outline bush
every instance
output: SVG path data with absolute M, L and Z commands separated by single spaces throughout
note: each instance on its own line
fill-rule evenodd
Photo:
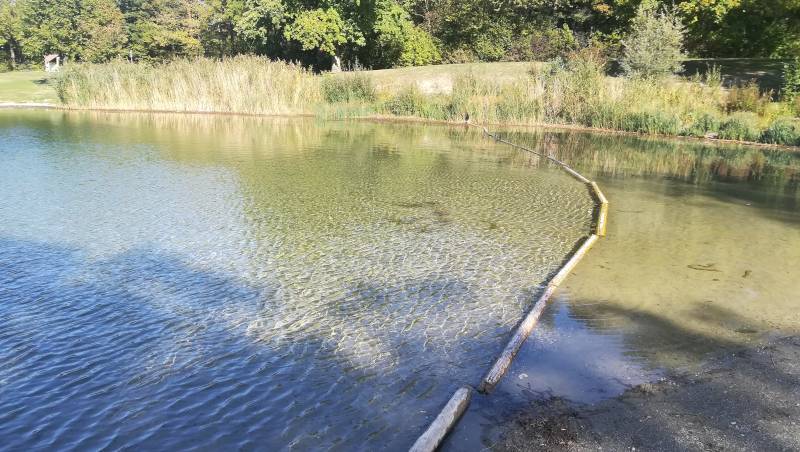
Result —
M 648 134 L 655 134 L 678 135 L 681 131 L 681 121 L 675 116 L 667 113 L 656 111 L 646 111 L 642 112 L 635 112 L 626 114 L 623 118 L 619 126 L 622 130 Z
M 392 114 L 400 116 L 410 116 L 414 115 L 420 110 L 425 100 L 423 95 L 414 86 L 403 90 L 385 102 L 385 108 Z
M 409 29 L 398 61 L 398 65 L 403 66 L 415 66 L 433 64 L 441 61 L 441 55 L 431 35 L 421 28 L 414 26 Z
M 565 57 L 568 53 L 578 49 L 578 41 L 569 27 L 565 24 L 560 28 L 555 27 L 544 29 L 536 29 L 518 39 L 514 44 L 509 55 L 513 60 L 524 61 L 543 61 L 550 60 L 557 57 Z
M 757 141 L 760 137 L 760 131 L 758 127 L 758 117 L 754 113 L 746 112 L 738 112 L 733 114 L 720 125 L 719 137 L 725 139 L 744 141 Z
M 767 143 L 786 145 L 800 146 L 800 121 L 792 118 L 778 118 L 765 130 L 760 140 Z
M 704 137 L 710 134 L 716 134 L 720 129 L 721 125 L 718 116 L 708 113 L 704 113 L 691 121 L 684 134 L 687 135 L 699 137 Z
M 800 95 L 800 57 L 796 57 L 793 61 L 784 64 L 782 94 L 785 99 L 796 100 Z
M 637 11 L 632 23 L 631 31 L 623 41 L 623 55 L 621 61 L 622 68 L 625 73 L 632 76 L 657 77 L 679 72 L 682 68 L 681 61 L 684 57 L 682 51 L 685 29 L 678 16 L 668 9 L 658 12 L 654 4 L 642 4 Z
M 359 101 L 370 102 L 374 101 L 376 97 L 376 92 L 371 79 L 366 75 L 358 73 L 345 73 L 343 74 L 327 75 L 323 77 L 321 85 L 323 97 L 326 102 L 335 103 Z
M 468 48 L 462 47 L 450 50 L 445 53 L 444 58 L 444 62 L 450 64 L 457 64 L 477 62 L 478 58 L 474 52 Z
M 553 63 L 551 72 L 545 76 L 545 92 L 549 105 L 546 111 L 547 115 L 555 118 L 559 117 L 567 122 L 586 123 L 590 120 L 592 113 L 604 103 L 605 78 L 606 60 L 601 49 L 589 47 L 571 53 L 565 62 L 557 61 Z
M 761 92 L 759 87 L 753 80 L 740 86 L 733 86 L 728 92 L 726 107 L 727 111 L 748 111 L 762 114 L 767 106 L 771 101 L 772 94 L 771 90 L 765 93 Z

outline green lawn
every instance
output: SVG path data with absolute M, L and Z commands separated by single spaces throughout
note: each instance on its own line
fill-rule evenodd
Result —
M 527 76 L 530 70 L 543 63 L 527 62 L 497 62 L 493 63 L 475 63 L 451 64 L 364 71 L 359 73 L 365 74 L 371 78 L 378 89 L 390 92 L 395 92 L 404 87 L 414 84 L 422 91 L 429 94 L 436 93 L 448 93 L 452 88 L 453 82 L 457 77 L 470 74 L 482 79 L 490 79 L 500 82 L 512 81 Z M 355 72 L 345 72 L 339 76 L 348 76 Z
M 56 103 L 57 99 L 54 89 L 47 81 L 47 73 L 40 71 L 16 71 L 0 73 L 0 102 L 52 103 Z

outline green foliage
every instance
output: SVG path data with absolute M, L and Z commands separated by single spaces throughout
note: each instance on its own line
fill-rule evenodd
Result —
M 354 32 L 345 22 L 334 8 L 318 9 L 301 12 L 296 15 L 293 22 L 286 28 L 284 34 L 287 39 L 298 41 L 304 50 L 318 50 L 332 56 L 336 56 L 341 45 L 349 41 L 357 41 L 363 43 L 363 37 Z
M 402 90 L 393 96 L 384 103 L 384 109 L 393 115 L 402 116 L 421 116 L 421 114 L 426 108 L 428 101 L 422 93 L 414 86 Z
M 719 115 L 706 112 L 700 114 L 698 117 L 692 120 L 689 126 L 684 133 L 686 135 L 698 137 L 704 137 L 710 134 L 715 134 L 720 128 Z
M 677 72 L 681 70 L 681 61 L 684 57 L 682 49 L 683 45 L 685 30 L 679 18 L 672 12 L 668 10 L 658 11 L 654 5 L 649 3 L 643 3 L 637 11 L 632 23 L 630 32 L 623 41 L 624 50 L 621 62 L 623 70 L 629 75 L 647 77 L 658 77 Z
M 771 102 L 772 92 L 762 93 L 758 85 L 753 80 L 740 86 L 733 86 L 729 91 L 727 101 L 727 111 L 748 111 L 755 112 L 760 114 L 764 112 L 766 107 Z
M 200 40 L 202 27 L 207 11 L 205 5 L 189 0 L 133 0 L 123 11 L 128 23 L 129 42 L 128 53 L 138 60 L 151 61 L 164 61 L 178 57 L 186 57 L 199 56 L 204 51 Z
M 324 100 L 329 103 L 366 102 L 373 102 L 376 98 L 376 92 L 372 81 L 368 76 L 358 73 L 347 73 L 345 74 L 329 75 L 322 77 L 321 87 Z
M 761 133 L 758 127 L 758 117 L 754 113 L 746 112 L 738 112 L 733 114 L 725 121 L 720 125 L 719 137 L 725 139 L 744 141 L 757 141 L 760 137 Z
M 438 48 L 430 34 L 418 27 L 414 26 L 406 29 L 406 33 L 401 52 L 397 60 L 397 66 L 417 66 L 437 63 L 441 61 L 441 55 Z
M 79 59 L 83 61 L 94 62 L 103 62 L 120 56 L 123 52 L 123 47 L 126 43 L 127 39 L 124 27 L 124 18 L 121 12 L 113 0 L 82 0 L 81 12 L 78 20 L 81 37 Z
M 24 54 L 35 56 L 38 61 L 46 54 L 57 53 L 70 58 L 76 58 L 79 53 L 79 43 L 81 39 L 78 29 L 78 18 L 81 14 L 80 3 L 71 1 L 59 0 L 26 0 L 20 4 L 21 28 L 22 32 L 20 39 Z
M 678 70 L 685 28 L 687 52 L 695 56 L 800 57 L 800 2 L 793 0 L 681 0 L 670 10 L 658 9 L 671 4 L 663 0 L 636 2 L 625 0 L 561 0 L 553 3 L 540 0 L 177 0 L 0 0 L 0 41 L 5 59 L 12 64 L 25 60 L 39 64 L 44 53 L 57 53 L 72 61 L 106 61 L 122 56 L 142 61 L 161 62 L 175 58 L 205 55 L 219 57 L 253 54 L 294 61 L 319 69 L 330 67 L 332 59 L 343 65 L 377 68 L 432 64 L 440 61 L 455 62 L 525 60 L 543 61 L 563 56 L 589 43 L 602 44 L 614 53 L 623 47 L 625 68 L 629 73 L 646 76 L 662 75 Z
M 22 26 L 21 17 L 19 13 L 19 8 L 16 7 L 16 3 L 12 0 L 0 0 L 0 44 L 6 51 L 6 58 L 9 66 L 13 69 L 16 65 L 21 52 L 20 41 L 22 34 Z
M 381 57 L 381 63 L 385 66 L 413 66 L 431 64 L 440 61 L 441 55 L 432 37 L 424 30 L 414 25 L 407 11 L 395 3 L 392 3 L 377 12 L 377 19 L 373 28 L 376 34 Z
M 794 118 L 777 118 L 764 132 L 761 141 L 768 143 L 796 146 L 800 146 L 800 121 Z
M 542 29 L 534 29 L 528 33 L 524 33 L 516 42 L 512 50 L 513 59 L 525 61 L 544 61 L 566 56 L 569 52 L 577 50 L 579 46 L 578 40 L 565 22 L 561 27 L 550 27 Z
M 800 57 L 797 57 L 790 62 L 784 63 L 783 81 L 782 88 L 782 95 L 786 98 L 791 100 L 800 97 Z

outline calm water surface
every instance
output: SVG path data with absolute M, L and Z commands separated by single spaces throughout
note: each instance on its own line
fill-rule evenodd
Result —
M 459 384 L 475 383 L 504 344 L 507 335 L 545 282 L 590 228 L 592 201 L 584 186 L 537 159 L 497 145 L 472 132 L 453 128 L 190 116 L 78 113 L 0 110 L 0 448 L 14 450 L 133 448 L 156 450 L 195 449 L 407 449 Z

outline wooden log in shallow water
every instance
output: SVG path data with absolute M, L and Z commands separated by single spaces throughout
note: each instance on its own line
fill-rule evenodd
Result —
M 478 390 L 484 393 L 490 392 L 496 385 L 505 373 L 524 342 L 538 322 L 549 300 L 559 285 L 567 276 L 598 239 L 598 235 L 593 234 L 585 240 L 581 246 L 550 282 L 544 292 L 536 302 L 531 310 L 519 325 L 516 331 L 496 362 L 483 379 Z
M 596 234 L 602 237 L 606 235 L 606 229 L 608 210 L 608 200 L 600 189 L 596 182 L 592 181 L 591 186 L 594 194 L 599 204 L 598 220 L 596 226 Z
M 417 440 L 413 445 L 409 452 L 433 452 L 440 444 L 449 431 L 453 428 L 468 406 L 471 398 L 472 391 L 467 385 L 458 389 L 428 428 Z
M 591 182 L 585 177 L 567 165 L 565 164 L 561 164 L 561 167 L 567 172 L 575 178 L 580 181 L 586 184 L 590 184 Z

